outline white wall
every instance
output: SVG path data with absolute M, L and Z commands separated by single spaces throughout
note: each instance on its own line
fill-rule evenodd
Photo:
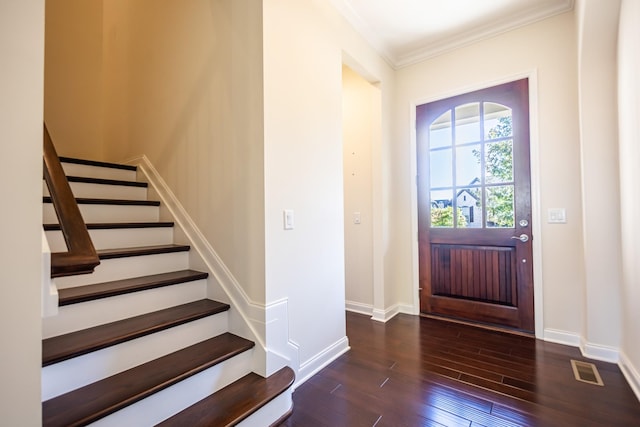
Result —
M 533 76 L 530 96 L 533 101 L 531 115 L 534 186 L 534 205 L 542 214 L 533 225 L 540 230 L 540 234 L 534 236 L 534 246 L 541 248 L 542 256 L 534 260 L 537 276 L 538 296 L 543 290 L 543 314 L 538 305 L 536 313 L 544 316 L 544 331 L 556 339 L 578 341 L 582 331 L 584 310 L 584 269 L 582 233 L 582 214 L 579 130 L 578 126 L 577 57 L 574 14 L 570 12 L 468 46 L 400 70 L 397 75 L 398 92 L 396 148 L 402 157 L 395 172 L 400 186 L 396 186 L 397 199 L 393 205 L 398 212 L 399 228 L 404 253 L 409 252 L 416 239 L 411 227 L 411 214 L 415 209 L 408 189 L 415 188 L 415 142 L 411 130 L 415 105 L 527 75 Z M 411 300 L 411 294 L 417 286 L 410 273 L 418 267 L 410 263 L 411 256 L 405 256 L 400 271 L 404 272 L 401 288 L 401 297 L 405 302 Z M 565 207 L 567 214 L 567 224 L 546 224 L 546 211 L 552 207 Z
M 102 82 L 103 0 L 46 0 L 45 63 L 45 120 L 59 155 L 102 160 L 102 127 L 103 115 Z
M 584 255 L 585 275 L 585 302 L 583 340 L 582 348 L 586 355 L 616 362 L 621 334 L 621 257 L 619 172 L 618 163 L 617 87 L 617 40 L 620 0 L 579 0 L 576 5 L 576 14 L 578 18 L 578 65 L 582 192 Z
M 300 346 L 301 379 L 346 348 L 345 330 L 343 162 L 342 153 L 342 64 L 343 53 L 351 57 L 381 83 L 383 117 L 390 117 L 393 83 L 392 70 L 346 23 L 327 2 L 312 0 L 265 0 L 264 5 L 265 219 L 267 304 L 285 298 L 289 301 L 289 338 Z M 293 209 L 295 213 L 295 230 L 283 230 L 282 209 Z M 382 126 L 382 144 L 390 144 L 390 128 L 387 121 Z
M 3 203 L 0 231 L 3 241 L 0 250 L 0 285 L 2 289 L 0 304 L 0 335 L 2 339 L 2 362 L 0 366 L 0 412 L 3 425 L 20 426 L 41 426 L 40 380 L 41 358 L 41 317 L 40 313 L 42 194 L 42 140 L 44 59 L 44 0 L 0 2 L 0 5 L 0 104 L 0 145 L 5 159 L 0 170 L 0 184 Z
M 621 194 L 638 194 L 638 182 L 640 182 L 640 120 L 640 83 L 637 78 L 640 73 L 640 53 L 637 48 L 640 44 L 640 2 L 633 0 L 622 0 L 620 16 L 618 55 L 618 87 L 620 174 Z M 640 197 L 621 197 L 622 261 L 623 285 L 621 298 L 622 302 L 622 325 L 621 362 L 639 399 L 640 399 L 640 264 L 640 243 L 638 239 L 640 235 L 640 226 L 637 213 L 640 212 Z
M 347 66 L 343 66 L 343 100 L 342 105 L 343 113 L 344 215 L 345 274 L 345 291 L 347 309 L 373 315 L 373 230 L 372 171 L 372 149 L 375 143 L 380 137 L 380 91 L 361 76 Z M 360 224 L 355 222 L 356 211 L 359 214 Z

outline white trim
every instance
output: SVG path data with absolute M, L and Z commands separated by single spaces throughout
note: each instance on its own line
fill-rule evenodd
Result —
M 266 357 L 266 369 L 265 376 L 271 375 L 286 365 L 291 366 L 297 376 L 300 364 L 299 361 L 299 346 L 294 342 L 290 340 L 289 333 L 288 298 L 283 299 L 269 303 L 265 308 L 265 334 L 268 345 Z
M 640 373 L 636 367 L 632 364 L 630 360 L 624 352 L 625 351 L 619 351 L 619 360 L 618 364 L 622 372 L 637 398 L 640 402 Z
M 345 303 L 345 308 L 347 311 L 361 314 L 371 316 L 373 315 L 373 305 L 369 304 L 360 303 L 346 300 Z
M 349 0 L 331 0 L 332 5 L 340 13 L 356 32 L 362 36 L 390 66 L 396 70 L 412 65 L 425 60 L 472 44 L 534 23 L 569 11 L 573 9 L 575 0 L 566 0 L 558 4 L 551 4 L 547 7 L 520 11 L 469 30 L 456 33 L 451 36 L 434 41 L 425 43 L 420 47 L 407 52 L 394 51 L 377 29 L 370 26 L 351 5 Z
M 414 50 L 398 55 L 393 63 L 394 69 L 400 69 L 446 53 L 461 48 L 471 45 L 480 41 L 489 39 L 497 36 L 537 22 L 569 11 L 573 9 L 574 0 L 567 0 L 562 4 L 556 5 L 543 9 L 535 11 L 527 10 L 491 22 L 464 32 L 433 42 Z
M 374 309 L 372 315 L 372 320 L 381 322 L 385 323 L 390 320 L 398 314 L 403 313 L 401 314 L 417 315 L 413 311 L 413 306 L 400 304 L 396 304 L 384 310 Z
M 254 360 L 258 366 L 253 367 L 257 372 L 262 373 L 266 372 L 266 366 L 262 366 L 267 360 L 265 338 L 264 334 L 259 332 L 264 330 L 266 315 L 266 306 L 251 300 L 246 294 L 238 282 L 209 243 L 161 176 L 147 157 L 143 155 L 125 162 L 129 164 L 136 164 L 157 195 L 161 199 L 162 205 L 173 217 L 177 226 L 179 227 L 191 244 L 192 249 L 200 256 L 209 273 L 225 294 L 233 308 L 238 313 L 243 325 L 238 325 L 234 320 L 238 319 L 238 316 L 230 315 L 230 330 L 235 333 L 243 331 L 240 335 L 252 340 L 257 344 Z M 220 299 L 214 289 L 215 298 Z M 208 280 L 210 289 L 213 281 Z
M 542 259 L 543 261 L 542 240 L 542 228 L 543 218 L 541 204 L 541 172 L 539 128 L 538 99 L 538 76 L 537 69 L 533 69 L 528 73 L 529 83 L 529 114 L 530 136 L 530 173 L 531 195 L 532 233 L 533 267 L 534 293 L 534 309 L 535 331 L 536 338 L 542 339 L 544 332 L 544 312 L 543 307 L 544 295 Z
M 543 336 L 544 341 L 575 347 L 580 347 L 582 339 L 580 335 L 572 332 L 552 329 L 545 329 Z
M 300 365 L 299 374 L 293 387 L 294 391 L 299 386 L 325 367 L 343 354 L 350 350 L 348 338 L 345 336 L 323 350 L 310 359 L 304 362 Z
M 587 358 L 597 360 L 613 363 L 618 363 L 621 359 L 620 351 L 616 348 L 587 342 L 581 335 L 573 332 L 550 329 L 545 329 L 543 337 L 544 341 L 575 347 L 580 349 L 582 355 Z
M 591 359 L 603 361 L 613 363 L 618 363 L 620 358 L 619 357 L 619 349 L 617 348 L 587 342 L 584 338 L 581 341 L 580 349 L 583 356 Z
M 418 99 L 410 103 L 410 121 L 411 137 L 410 150 L 411 162 L 410 171 L 413 182 L 411 186 L 411 223 L 413 274 L 413 289 L 419 295 L 419 262 L 417 196 L 417 181 L 415 177 L 417 173 L 417 145 L 415 125 L 416 121 L 416 106 L 510 82 L 525 78 L 529 78 L 529 102 L 530 144 L 531 199 L 533 263 L 534 297 L 534 310 L 536 338 L 542 339 L 544 335 L 543 282 L 541 228 L 542 220 L 540 202 L 540 167 L 538 121 L 538 87 L 537 68 L 523 72 L 510 75 L 497 79 L 482 82 L 441 93 L 431 97 Z M 418 304 L 414 304 L 413 313 L 419 313 L 419 297 Z

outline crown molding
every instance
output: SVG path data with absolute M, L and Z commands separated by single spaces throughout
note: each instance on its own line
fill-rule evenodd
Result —
M 532 8 L 515 13 L 455 35 L 442 38 L 435 42 L 426 41 L 421 47 L 404 52 L 395 52 L 357 12 L 351 5 L 350 0 L 330 0 L 336 9 L 363 38 L 395 69 L 406 67 L 448 52 L 516 29 L 569 11 L 574 8 L 575 0 L 565 0 L 559 3 L 551 4 L 543 8 Z

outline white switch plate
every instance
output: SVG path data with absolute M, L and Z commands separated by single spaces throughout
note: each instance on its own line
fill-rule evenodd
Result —
M 548 223 L 566 223 L 566 212 L 565 208 L 549 208 L 548 211 Z
M 290 209 L 285 209 L 283 212 L 283 221 L 284 229 L 286 230 L 290 230 L 294 229 L 295 224 L 294 223 L 294 211 Z
M 361 224 L 361 213 L 359 212 L 354 212 L 353 215 L 353 223 L 356 224 Z

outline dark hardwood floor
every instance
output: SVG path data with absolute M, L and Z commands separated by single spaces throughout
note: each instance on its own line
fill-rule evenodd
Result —
M 296 389 L 293 395 L 294 405 L 293 413 L 282 426 L 354 426 L 464 426 L 468 427 L 549 426 L 640 426 L 640 405 L 616 364 L 587 360 L 597 365 L 605 387 L 575 381 L 570 359 L 584 360 L 578 349 L 524 337 L 438 320 L 405 315 L 398 315 L 385 324 L 373 321 L 367 316 L 347 312 L 347 329 L 351 350 Z

